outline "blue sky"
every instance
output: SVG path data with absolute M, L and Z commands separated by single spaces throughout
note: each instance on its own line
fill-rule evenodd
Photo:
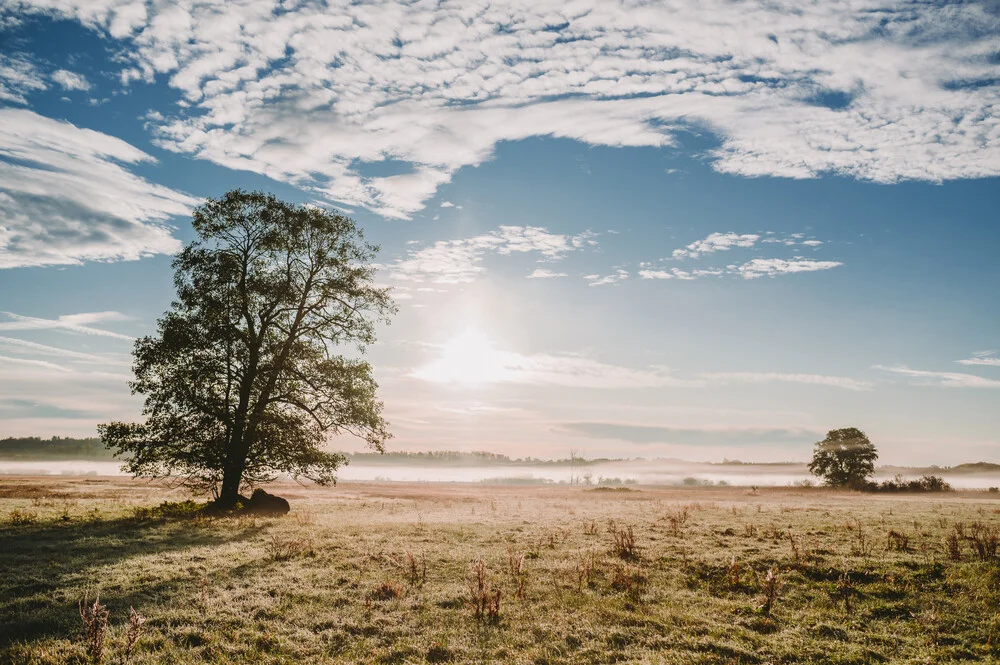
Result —
M 203 199 L 236 187 L 265 189 L 289 200 L 345 210 L 381 245 L 379 281 L 393 287 L 401 312 L 371 350 L 397 449 L 487 449 L 519 456 L 669 456 L 693 459 L 805 459 L 825 430 L 850 425 L 867 430 L 889 462 L 940 463 L 1000 459 L 1000 305 L 997 300 L 1000 185 L 1000 17 L 989 3 L 788 2 L 532 3 L 139 2 L 131 0 L 0 0 L 0 435 L 88 435 L 105 419 L 137 419 L 141 402 L 128 394 L 130 341 L 152 331 L 172 296 L 171 254 L 191 238 L 189 211 Z

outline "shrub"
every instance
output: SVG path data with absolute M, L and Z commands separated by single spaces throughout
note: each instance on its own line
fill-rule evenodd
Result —
M 953 491 L 952 486 L 940 476 L 925 475 L 917 479 L 907 480 L 898 474 L 892 479 L 883 481 L 880 483 L 868 482 L 858 488 L 865 491 L 876 492 L 938 492 Z
M 203 515 L 207 505 L 189 500 L 178 502 L 165 502 L 153 507 L 139 507 L 134 509 L 133 518 L 139 520 L 157 520 L 176 519 L 195 518 Z

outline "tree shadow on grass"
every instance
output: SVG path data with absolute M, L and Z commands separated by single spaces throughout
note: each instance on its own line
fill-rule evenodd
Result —
M 27 641 L 50 636 L 69 636 L 81 628 L 78 606 L 84 588 L 101 589 L 101 601 L 112 610 L 112 619 L 124 617 L 129 607 L 160 603 L 192 584 L 191 572 L 180 568 L 164 579 L 146 581 L 139 577 L 130 578 L 127 585 L 108 585 L 105 580 L 87 578 L 105 566 L 119 564 L 133 558 L 250 540 L 265 527 L 260 524 L 247 525 L 202 523 L 190 520 L 145 521 L 132 518 L 108 520 L 86 520 L 63 523 L 51 522 L 0 528 L 0 653 L 14 641 Z

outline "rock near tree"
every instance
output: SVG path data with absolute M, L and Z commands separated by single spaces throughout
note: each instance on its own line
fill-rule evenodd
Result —
M 246 510 L 253 513 L 268 515 L 284 515 L 288 513 L 290 509 L 288 501 L 281 497 L 269 493 L 262 489 L 256 488 L 245 505 Z

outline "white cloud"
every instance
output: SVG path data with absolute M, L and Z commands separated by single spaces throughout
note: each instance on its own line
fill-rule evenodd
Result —
M 799 258 L 791 260 L 773 258 L 769 259 L 754 259 L 735 268 L 734 271 L 746 279 L 752 279 L 764 276 L 771 277 L 782 274 L 827 270 L 844 265 L 840 262 L 832 261 L 821 261 Z
M 588 286 L 600 286 L 610 284 L 615 284 L 628 279 L 631 273 L 623 269 L 616 269 L 613 273 L 603 276 L 597 274 L 585 275 L 584 279 L 588 281 Z
M 973 353 L 971 358 L 955 361 L 959 364 L 970 366 L 993 366 L 1000 367 L 1000 358 L 994 357 L 995 351 L 989 350 L 991 351 L 981 351 Z
M 573 138 L 593 145 L 652 146 L 670 145 L 676 132 L 693 125 L 714 132 L 721 142 L 709 155 L 716 170 L 750 176 L 814 177 L 827 172 L 878 182 L 986 177 L 1000 174 L 1000 91 L 995 85 L 996 17 L 981 3 L 910 2 L 903 7 L 891 0 L 835 1 L 807 4 L 790 0 L 624 2 L 539 0 L 533 1 L 402 3 L 379 0 L 363 3 L 208 2 L 150 3 L 121 0 L 21 0 L 19 10 L 55 13 L 120 38 L 131 61 L 121 80 L 162 78 L 186 99 L 173 116 L 150 123 L 164 147 L 231 167 L 256 171 L 392 217 L 408 217 L 460 168 L 489 160 L 498 142 L 536 136 Z M 367 163 L 398 159 L 414 166 L 410 174 L 366 178 L 357 171 L 355 158 Z
M 752 248 L 761 237 L 756 234 L 721 233 L 715 232 L 703 239 L 689 244 L 683 249 L 673 250 L 672 259 L 694 258 L 719 251 L 726 251 L 734 247 Z
M 643 269 L 638 271 L 640 278 L 645 280 L 652 279 L 674 279 L 675 277 L 672 272 L 664 270 Z
M 391 276 L 401 280 L 447 284 L 468 283 L 487 270 L 481 263 L 488 253 L 503 255 L 534 252 L 551 261 L 560 259 L 567 253 L 595 244 L 590 233 L 571 236 L 551 233 L 540 227 L 518 226 L 502 226 L 490 233 L 463 239 L 437 241 L 429 247 L 409 250 L 406 256 L 388 266 Z
M 157 253 L 174 253 L 181 245 L 171 234 L 173 229 L 164 222 L 172 216 L 186 214 L 197 199 L 151 183 L 127 171 L 122 165 L 153 161 L 151 157 L 120 139 L 18 109 L 0 109 L 0 268 L 76 264 L 89 260 L 132 260 Z
M 455 206 L 452 202 L 448 201 L 445 201 L 440 204 L 441 209 L 442 208 L 448 208 L 455 207 Z
M 26 94 L 35 91 L 45 90 L 47 86 L 41 73 L 32 62 L 22 57 L 7 55 L 0 52 L 0 101 L 22 104 L 26 103 Z
M 526 277 L 530 279 L 538 279 L 557 278 L 566 277 L 567 273 L 562 273 L 554 272 L 550 270 L 541 268 L 537 268 Z
M 888 366 L 874 365 L 875 369 L 898 374 L 921 380 L 916 385 L 936 386 L 948 388 L 1000 388 L 1000 380 L 988 379 L 967 373 L 940 372 L 911 369 L 905 366 Z
M 105 312 L 85 313 L 60 316 L 56 319 L 47 319 L 25 316 L 9 312 L 0 311 L 0 314 L 9 320 L 0 321 L 0 331 L 18 331 L 56 329 L 81 334 L 103 336 L 132 341 L 132 337 L 93 327 L 91 324 L 109 321 L 120 321 L 129 320 L 126 316 L 117 312 Z
M 62 87 L 64 90 L 77 91 L 86 91 L 91 88 L 91 84 L 83 75 L 63 69 L 54 72 L 51 76 L 52 80 Z
M 745 383 L 758 384 L 778 382 L 827 386 L 857 391 L 864 391 L 871 390 L 873 385 L 869 382 L 845 377 L 811 374 L 763 372 L 724 372 L 720 373 L 705 373 L 698 375 L 703 379 L 724 384 L 731 383 Z
M 50 362 L 31 359 L 17 358 L 1 355 L 0 356 L 0 364 L 6 364 L 25 365 L 49 369 L 61 372 L 65 372 L 70 371 L 60 366 Z
M 15 353 L 21 355 L 39 355 L 60 357 L 90 363 L 114 365 L 128 365 L 129 362 L 101 355 L 70 350 L 46 345 L 17 338 L 0 336 L 0 348 L 10 353 Z

